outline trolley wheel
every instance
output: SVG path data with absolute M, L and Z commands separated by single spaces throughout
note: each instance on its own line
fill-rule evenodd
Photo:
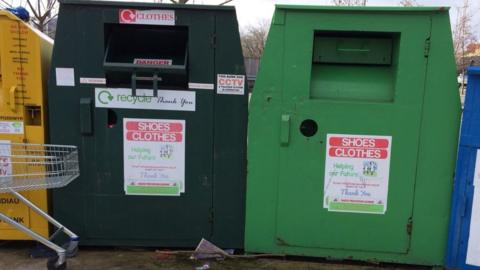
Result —
M 78 253 L 79 249 L 78 245 L 74 245 L 72 249 L 72 245 L 70 245 L 70 242 L 63 244 L 62 246 L 66 251 L 66 257 L 69 258 L 75 257 Z
M 58 256 L 54 256 L 56 257 L 50 257 L 47 262 L 47 270 L 65 270 L 67 269 L 67 265 L 66 261 L 62 264 L 58 266 L 56 266 L 56 264 L 58 260 Z

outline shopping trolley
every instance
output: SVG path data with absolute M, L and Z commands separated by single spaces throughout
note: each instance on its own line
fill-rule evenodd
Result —
M 18 192 L 23 191 L 64 187 L 79 176 L 78 151 L 75 146 L 70 146 L 39 144 L 29 144 L 11 143 L 7 141 L 0 141 L 0 193 L 10 193 L 57 228 L 57 230 L 47 239 L 21 224 L 15 221 L 4 214 L 0 213 L 0 220 L 27 234 L 34 239 L 56 252 L 57 256 L 50 258 L 47 262 L 47 269 L 66 269 L 66 258 L 68 254 L 73 255 L 78 249 L 78 245 L 79 237 L 39 208 Z M 52 242 L 55 237 L 62 232 L 69 236 L 70 240 L 67 244 L 60 246 Z

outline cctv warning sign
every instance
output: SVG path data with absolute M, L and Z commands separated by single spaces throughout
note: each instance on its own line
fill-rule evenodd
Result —
M 242 95 L 244 94 L 245 84 L 245 76 L 243 75 L 222 74 L 218 74 L 217 79 L 217 94 L 225 94 Z
M 327 145 L 325 163 L 324 188 L 324 206 L 328 211 L 376 214 L 385 214 L 387 207 L 390 160 L 392 136 L 355 135 L 335 134 L 327 134 Z

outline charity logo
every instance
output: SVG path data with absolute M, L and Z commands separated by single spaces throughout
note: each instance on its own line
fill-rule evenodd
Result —
M 12 126 L 15 128 L 21 128 L 22 127 L 22 123 L 20 122 L 16 122 L 12 123 Z
M 105 90 L 99 92 L 97 98 L 99 102 L 103 104 L 107 104 L 114 99 L 114 98 L 110 92 Z
M 173 146 L 168 144 L 166 145 L 161 146 L 159 154 L 161 159 L 170 159 L 172 157 L 173 153 Z
M 122 9 L 124 10 L 120 10 L 119 18 L 121 23 L 132 23 L 136 21 L 136 10 L 128 9 Z
M 363 175 L 368 176 L 377 176 L 378 165 L 377 162 L 373 161 L 364 161 L 363 164 Z

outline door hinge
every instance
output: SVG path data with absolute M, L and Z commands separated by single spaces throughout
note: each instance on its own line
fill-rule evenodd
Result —
M 407 222 L 406 229 L 408 235 L 411 236 L 413 227 L 413 221 L 411 217 L 410 217 Z
M 212 225 L 214 222 L 214 209 L 212 208 L 210 208 L 209 219 L 209 221 Z
M 426 57 L 430 56 L 429 55 L 431 44 L 430 38 L 426 39 L 425 43 L 424 52 L 424 56 Z
M 212 37 L 211 41 L 213 49 L 214 48 L 215 50 L 216 46 L 216 41 L 217 37 L 216 39 L 216 34 L 213 34 Z

